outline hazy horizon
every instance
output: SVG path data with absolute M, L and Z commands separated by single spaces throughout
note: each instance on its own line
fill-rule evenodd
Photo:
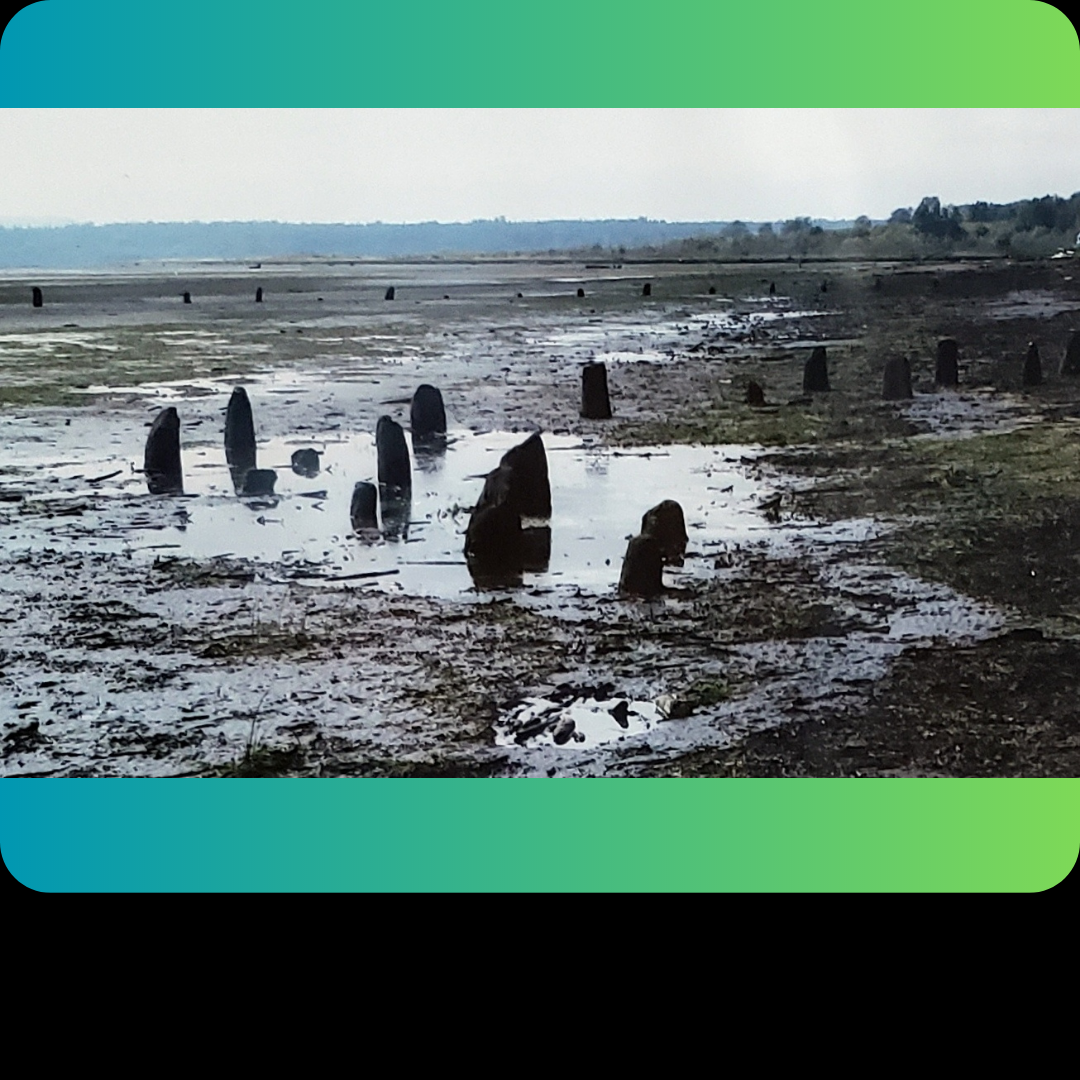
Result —
M 512 222 L 577 221 L 774 222 L 802 216 L 822 220 L 885 219 L 895 209 L 934 194 L 944 203 L 1007 202 L 1080 190 L 1080 130 L 1075 109 L 335 109 L 306 110 L 0 109 L 0 223 L 12 227 L 60 227 L 71 224 L 270 222 L 305 224 L 456 224 L 503 219 Z

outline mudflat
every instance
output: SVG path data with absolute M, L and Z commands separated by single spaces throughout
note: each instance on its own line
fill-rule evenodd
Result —
M 1080 308 L 1075 260 L 894 263 L 659 263 L 449 259 L 384 263 L 314 260 L 258 265 L 147 265 L 115 273 L 0 275 L 0 768 L 5 776 L 1077 776 L 1080 714 L 1075 708 L 1080 636 L 1080 380 L 1059 373 Z M 503 454 L 541 430 L 551 486 L 551 519 L 528 523 L 535 544 L 515 581 L 478 580 L 463 553 L 470 513 Z M 619 594 L 621 562 L 647 511 L 668 499 L 680 503 L 689 537 L 682 563 L 664 566 L 662 594 L 644 599 Z M 412 473 L 409 498 L 379 505 L 378 528 L 353 529 L 349 509 L 356 484 L 377 482 L 376 426 L 383 415 L 405 427 Z M 142 468 L 149 425 L 168 407 L 179 414 L 183 494 L 151 494 Z M 237 385 L 251 403 L 261 487 L 250 495 L 229 469 L 224 442 L 226 408 Z M 421 384 L 441 391 L 449 430 L 434 446 L 408 439 L 411 398 Z M 582 368 L 605 364 L 612 418 L 582 419 Z M 938 341 L 957 342 L 957 387 L 935 385 Z M 913 396 L 884 400 L 886 364 L 906 360 Z M 1038 347 L 1044 382 L 1023 385 L 1030 341 Z

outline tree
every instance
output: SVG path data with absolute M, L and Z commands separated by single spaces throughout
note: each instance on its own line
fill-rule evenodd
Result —
M 912 215 L 912 224 L 916 232 L 941 239 L 954 240 L 962 239 L 965 234 L 960 222 L 960 210 L 954 207 L 943 211 L 940 201 L 936 196 L 926 196 L 921 202 Z
M 889 224 L 911 224 L 912 220 L 912 210 L 909 208 L 897 208 L 892 213 L 889 219 Z

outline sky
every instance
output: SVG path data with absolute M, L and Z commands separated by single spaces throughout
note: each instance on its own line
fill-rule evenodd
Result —
M 142 221 L 453 222 L 502 217 L 515 221 L 643 217 L 672 221 L 777 221 L 799 216 L 834 219 L 885 218 L 898 206 L 915 206 L 924 195 L 937 195 L 943 203 L 999 202 L 1080 191 L 1080 109 L 550 109 L 168 110 L 146 109 L 0 109 L 0 225 Z

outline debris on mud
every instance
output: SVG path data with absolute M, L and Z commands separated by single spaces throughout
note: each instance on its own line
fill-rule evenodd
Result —
M 827 291 L 813 267 L 649 266 L 650 303 L 611 269 L 585 280 L 589 309 L 539 263 L 363 267 L 381 281 L 370 302 L 356 303 L 352 268 L 283 269 L 274 304 L 252 305 L 246 277 L 230 292 L 208 271 L 191 306 L 178 305 L 167 276 L 47 282 L 49 307 L 0 303 L 0 765 L 4 776 L 1075 776 L 1080 740 L 1073 708 L 1080 602 L 1075 542 L 1080 536 L 1080 385 L 1067 374 L 1076 286 L 1055 264 L 1001 262 L 980 266 L 830 267 Z M 511 582 L 473 577 L 464 552 L 471 510 L 488 494 L 498 507 L 499 464 L 542 428 L 550 502 L 539 515 L 513 510 L 523 540 Z M 635 536 L 658 547 L 646 587 L 618 588 Z M 600 369 L 618 408 L 584 400 L 582 371 Z M 352 498 L 380 482 L 410 495 L 359 507 Z M 889 357 L 903 358 L 897 392 L 882 400 Z M 679 505 L 682 530 L 661 523 L 666 504 Z M 168 437 L 142 445 L 154 416 Z M 383 296 L 408 287 L 409 311 Z

